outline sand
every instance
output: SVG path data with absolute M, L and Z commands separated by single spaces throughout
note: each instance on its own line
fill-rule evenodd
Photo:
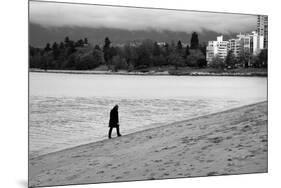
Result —
M 93 183 L 120 181 L 146 180 L 172 178 L 206 176 L 238 174 L 249 173 L 264 173 L 268 171 L 267 138 L 267 102 L 260 103 L 246 106 L 222 112 L 174 123 L 159 127 L 138 132 L 109 140 L 105 140 L 60 151 L 37 157 L 29 160 L 29 186 L 46 186 L 68 184 Z

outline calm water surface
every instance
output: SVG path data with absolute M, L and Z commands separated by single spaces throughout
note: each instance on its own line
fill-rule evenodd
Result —
M 205 76 L 200 77 L 186 76 L 144 76 L 122 75 L 96 75 L 74 74 L 34 73 L 30 73 L 30 85 L 29 92 L 30 96 L 29 105 L 30 116 L 29 121 L 30 155 L 32 157 L 78 145 L 100 140 L 107 138 L 109 115 L 110 110 L 115 104 L 119 104 L 119 110 L 121 133 L 126 134 L 169 123 L 224 110 L 235 107 L 267 100 L 267 78 L 257 77 L 217 77 L 213 76 L 209 77 Z M 116 135 L 114 130 L 112 135 Z

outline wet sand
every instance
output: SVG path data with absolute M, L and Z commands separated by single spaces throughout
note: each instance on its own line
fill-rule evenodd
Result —
M 94 183 L 118 181 L 146 180 L 172 178 L 206 176 L 240 174 L 243 173 L 264 173 L 268 171 L 267 138 L 267 102 L 259 103 L 200 117 L 134 133 L 120 137 L 88 144 L 37 157 L 29 160 L 29 186 L 47 186 L 67 184 Z

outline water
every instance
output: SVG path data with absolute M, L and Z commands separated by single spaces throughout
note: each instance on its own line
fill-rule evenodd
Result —
M 267 100 L 267 78 L 255 77 L 215 77 L 165 76 L 101 75 L 65 74 L 43 73 L 30 73 L 30 92 L 29 109 L 30 113 L 29 124 L 30 152 L 30 156 L 33 157 L 55 151 L 107 138 L 109 115 L 110 110 L 115 104 L 119 104 L 119 114 L 122 135 L 169 123 L 224 110 L 244 105 Z M 117 135 L 113 130 L 113 136 Z

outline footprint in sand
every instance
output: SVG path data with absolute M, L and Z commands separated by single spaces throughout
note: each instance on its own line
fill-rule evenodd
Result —
M 71 180 L 75 179 L 79 177 L 78 175 L 74 175 L 70 176 L 65 179 L 70 180 Z
M 151 139 L 152 139 L 152 136 L 146 136 L 146 138 Z
M 217 144 L 223 141 L 223 137 L 216 137 L 212 138 L 207 139 L 212 143 L 216 143 Z
M 162 151 L 163 150 L 167 150 L 175 148 L 177 148 L 177 146 L 172 146 L 170 147 L 165 147 L 160 150 Z
M 226 139 L 229 140 L 233 138 L 232 136 L 227 136 Z
M 113 165 L 111 164 L 106 164 L 105 167 L 109 167 Z
M 251 130 L 251 127 L 248 125 L 244 126 L 241 130 L 241 132 L 245 132 Z
M 103 174 L 105 172 L 103 171 L 99 171 L 95 174 Z
M 152 161 L 157 163 L 159 162 L 162 162 L 161 158 L 160 160 L 156 160 Z
M 205 150 L 209 148 L 210 147 L 212 147 L 212 145 L 209 145 L 202 147 L 201 150 Z
M 171 162 L 166 162 L 162 164 L 167 165 L 172 164 L 172 162 Z
M 181 141 L 183 144 L 187 144 L 192 145 L 196 144 L 198 140 L 194 138 L 185 137 L 181 139 Z
M 94 166 L 98 164 L 99 163 L 90 163 L 89 166 Z

